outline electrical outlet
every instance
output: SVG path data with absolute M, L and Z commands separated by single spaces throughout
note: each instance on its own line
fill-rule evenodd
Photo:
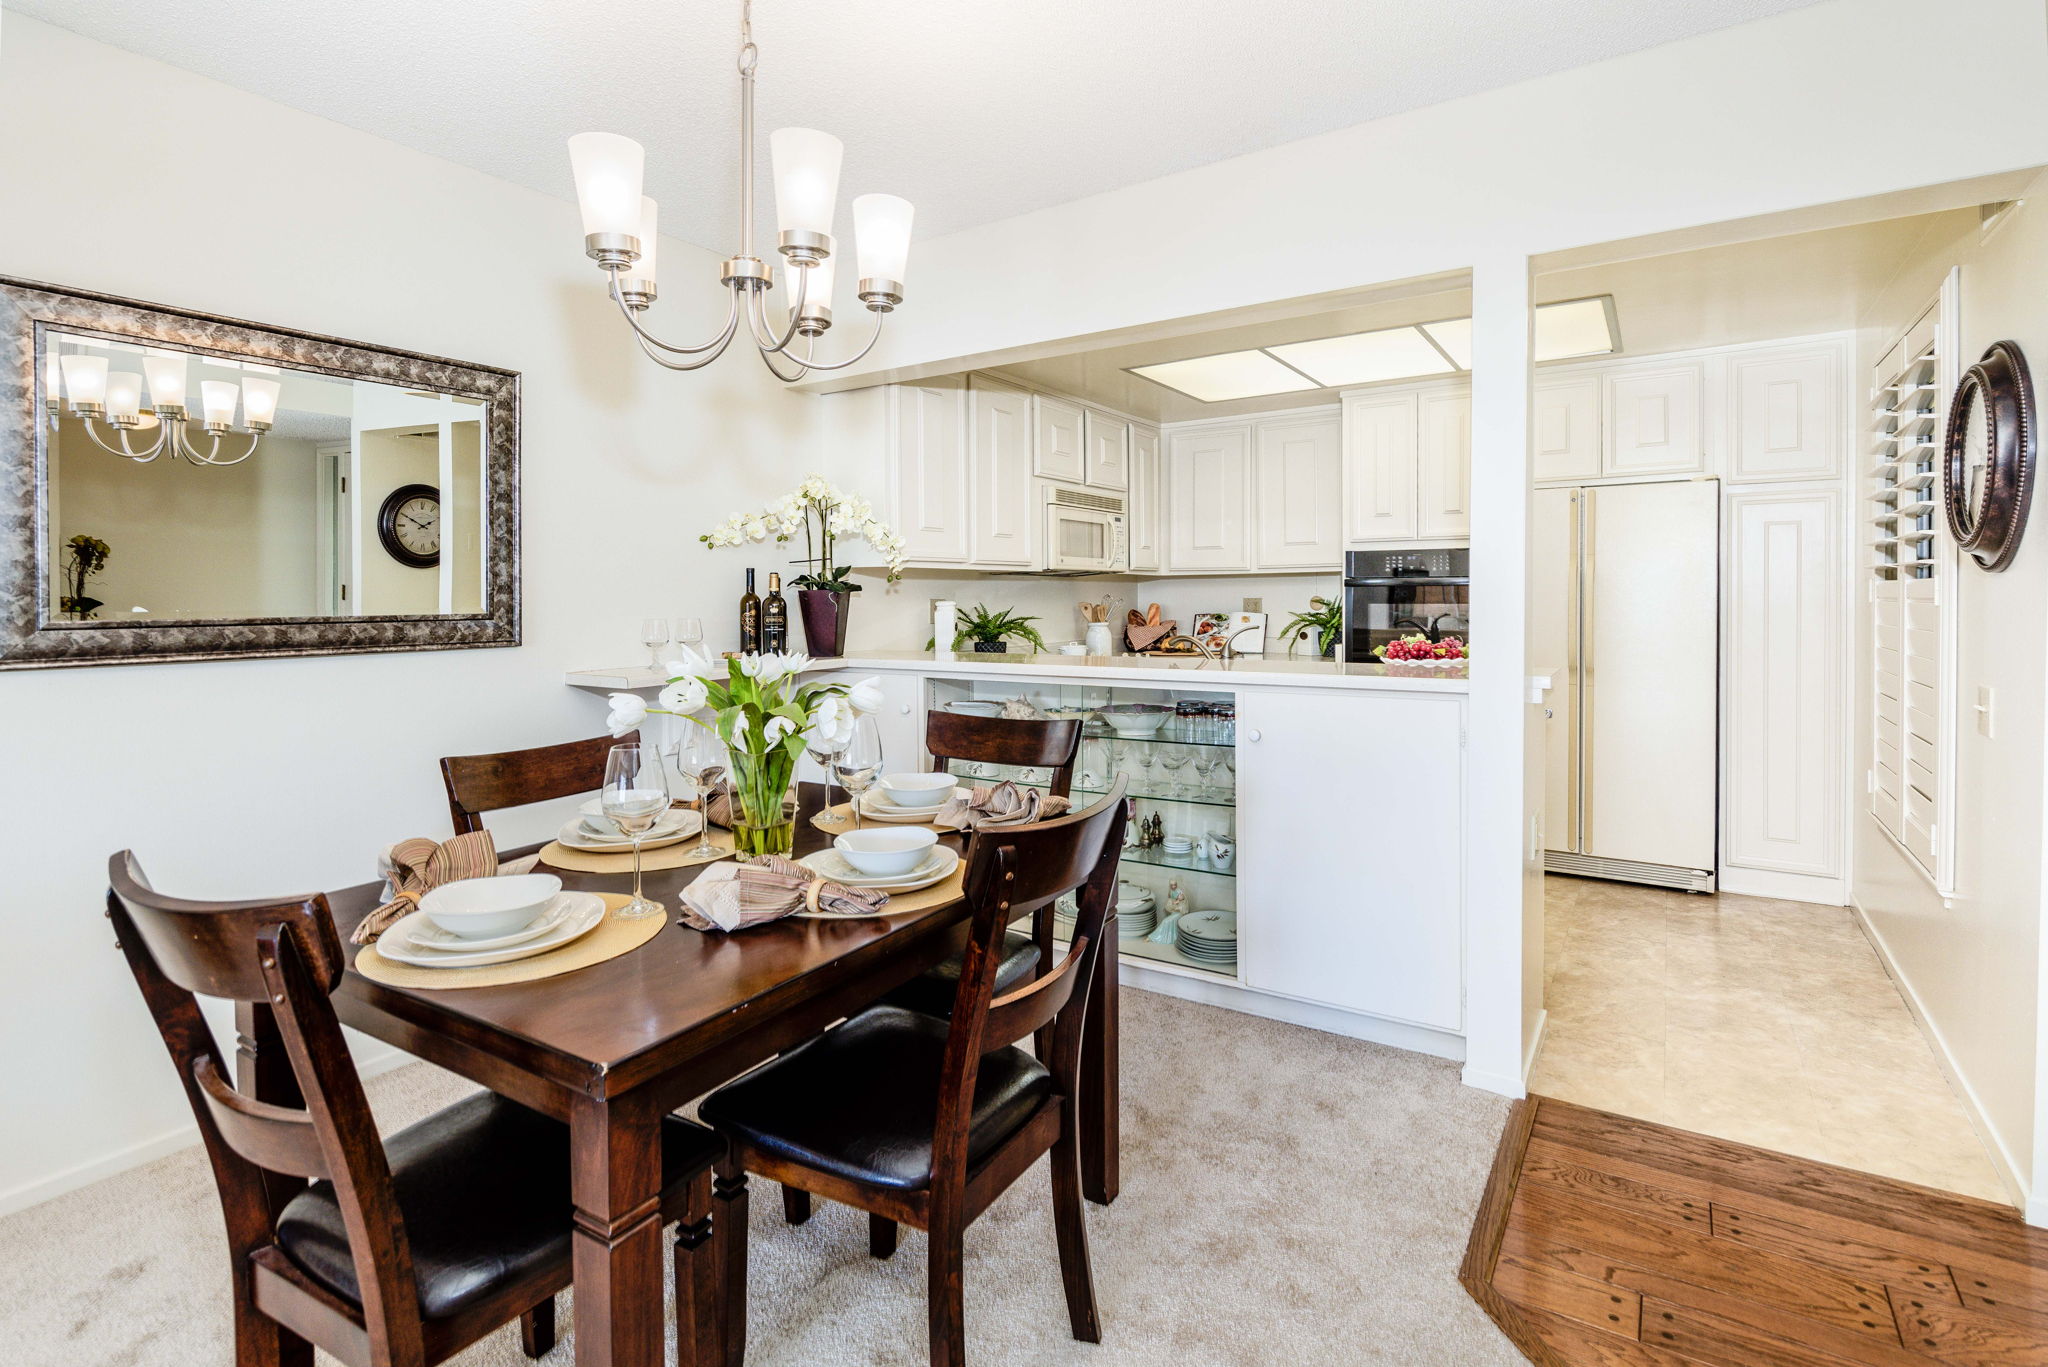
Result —
M 1243 597 L 1242 602 L 1242 611 L 1246 613 L 1256 613 L 1262 611 L 1262 598 L 1256 597 Z

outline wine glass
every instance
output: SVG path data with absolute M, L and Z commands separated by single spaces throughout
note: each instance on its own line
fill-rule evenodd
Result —
M 662 649 L 670 640 L 670 627 L 666 618 L 648 618 L 641 621 L 640 638 L 649 651 L 651 667 L 660 670 Z
M 1188 794 L 1181 777 L 1181 772 L 1189 762 L 1189 755 L 1186 750 L 1177 748 L 1160 756 L 1160 762 L 1168 777 L 1168 796 L 1183 797 Z
M 834 766 L 847 747 L 849 737 L 842 733 L 826 738 L 813 732 L 806 735 L 807 754 L 824 769 L 826 783 L 825 808 L 814 821 L 819 827 L 838 830 L 847 824 L 847 817 L 835 812 L 832 797 Z
M 702 619 L 695 617 L 679 617 L 674 619 L 673 641 L 680 646 L 686 646 L 700 654 L 702 653 L 703 631 Z
M 1213 791 L 1212 777 L 1217 763 L 1215 752 L 1205 748 L 1192 759 L 1192 766 L 1198 779 L 1197 796 L 1210 796 Z
M 835 757 L 832 767 L 840 782 L 850 795 L 856 829 L 861 829 L 861 800 L 883 770 L 884 760 L 879 730 L 872 716 L 864 715 L 856 720 L 852 733 L 844 749 Z
M 637 744 L 614 745 L 608 753 L 604 783 L 600 796 L 602 812 L 632 839 L 634 855 L 634 885 L 632 901 L 614 913 L 624 920 L 662 914 L 663 906 L 643 896 L 641 877 L 641 841 L 671 804 L 667 783 L 658 755 Z
M 1138 762 L 1141 773 L 1141 785 L 1147 795 L 1152 794 L 1154 790 L 1151 785 L 1153 770 L 1158 757 L 1154 746 L 1150 743 L 1143 743 L 1138 748 Z
M 681 739 L 673 747 L 671 753 L 678 775 L 688 781 L 695 796 L 695 805 L 701 819 L 699 843 L 688 852 L 693 856 L 710 857 L 720 852 L 709 836 L 708 804 L 710 792 L 705 783 L 706 772 L 725 763 L 724 747 L 714 731 L 694 722 L 685 722 Z

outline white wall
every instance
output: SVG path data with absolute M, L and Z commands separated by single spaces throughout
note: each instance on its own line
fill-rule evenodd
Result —
M 524 647 L 513 649 L 0 673 L 0 829 L 11 877 L 0 985 L 0 1208 L 183 1140 L 187 1106 L 102 916 L 107 854 L 132 846 L 159 887 L 199 897 L 246 897 L 349 884 L 369 877 L 382 844 L 449 829 L 435 759 L 595 734 L 603 703 L 560 683 L 564 670 L 634 656 L 642 616 L 700 614 L 716 648 L 733 647 L 737 578 L 695 543 L 696 531 L 795 482 L 813 400 L 786 394 L 744 350 L 697 376 L 660 374 L 634 351 L 582 252 L 576 208 L 23 18 L 10 14 L 0 72 L 0 263 L 8 273 L 516 369 L 523 377 Z M 665 244 L 664 327 L 709 332 L 723 311 L 711 257 L 674 240 Z M 195 187 L 205 166 L 263 167 L 247 185 L 264 211 L 237 214 Z M 61 110 L 65 136 L 46 136 Z
M 2043 1060 L 2037 1047 L 2042 985 L 2044 758 L 2048 724 L 2048 535 L 2038 518 L 2009 569 L 1988 575 L 1965 558 L 1957 578 L 1956 893 L 1946 900 L 1876 823 L 1865 800 L 1857 802 L 1853 896 L 1976 1109 L 2008 1178 L 2034 1192 L 2034 1218 L 2048 1223 L 2036 1150 Z M 1882 349 L 1931 302 L 1951 266 L 1961 266 L 1960 357 L 1967 367 L 1996 339 L 2015 339 L 2033 361 L 2038 395 L 2048 355 L 2048 175 L 2029 188 L 2027 202 L 1982 242 L 1975 224 L 1943 221 L 1866 310 L 1859 330 L 1858 393 L 1865 393 Z M 1869 665 L 1871 610 L 1858 573 L 1856 773 L 1871 764 Z M 1973 709 L 1980 687 L 1993 690 L 1994 736 L 1980 735 Z

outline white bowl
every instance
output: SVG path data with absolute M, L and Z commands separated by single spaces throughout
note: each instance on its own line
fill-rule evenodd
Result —
M 937 841 L 937 832 L 926 826 L 898 826 L 885 829 L 868 829 L 844 833 L 835 838 L 834 846 L 852 865 L 866 875 L 882 877 L 906 874 L 922 864 Z
M 957 778 L 953 774 L 932 772 L 924 773 L 906 772 L 882 776 L 879 784 L 894 805 L 911 810 L 936 809 L 952 796 L 957 785 Z
M 1101 715 L 1119 737 L 1144 739 L 1155 736 L 1171 714 L 1163 711 L 1123 712 L 1108 711 Z
M 467 938 L 483 938 L 510 933 L 530 923 L 561 890 L 561 878 L 547 873 L 465 879 L 443 884 L 425 893 L 419 907 L 434 924 L 452 934 Z

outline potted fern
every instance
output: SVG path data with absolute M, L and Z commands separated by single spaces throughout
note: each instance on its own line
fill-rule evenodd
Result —
M 1018 615 L 1013 611 L 992 612 L 983 605 L 978 604 L 958 615 L 956 635 L 948 648 L 957 652 L 970 640 L 976 653 L 1006 653 L 1010 637 L 1027 642 L 1039 653 L 1047 653 L 1048 647 L 1034 624 L 1039 617 Z M 935 647 L 935 641 L 927 641 L 927 650 Z

